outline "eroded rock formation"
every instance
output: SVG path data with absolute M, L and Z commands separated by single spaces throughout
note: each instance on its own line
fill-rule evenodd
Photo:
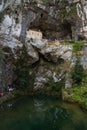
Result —
M 16 76 L 14 75 L 14 71 L 15 67 L 14 62 L 20 56 L 22 47 L 24 43 L 26 47 L 28 54 L 28 59 L 30 66 L 31 64 L 33 65 L 39 63 L 38 68 L 37 66 L 38 69 L 34 71 L 35 77 L 34 88 L 36 89 L 45 86 L 49 80 L 49 75 L 53 78 L 55 82 L 58 82 L 62 80 L 62 79 L 66 79 L 66 85 L 70 86 L 70 84 L 69 80 L 71 78 L 65 74 L 70 71 L 70 69 L 72 58 L 72 45 L 67 45 L 61 44 L 61 42 L 57 40 L 60 39 L 71 39 L 73 36 L 75 40 L 78 40 L 78 38 L 82 39 L 86 38 L 87 25 L 86 20 L 86 9 L 87 5 L 85 0 L 73 1 L 70 0 L 63 3 L 65 5 L 61 6 L 61 2 L 56 0 L 50 3 L 47 3 L 43 4 L 43 2 L 37 1 L 38 2 L 33 5 L 28 2 L 30 1 L 25 1 L 28 3 L 25 3 L 24 8 L 21 2 L 21 0 L 17 0 L 7 1 L 2 0 L 0 3 L 0 11 L 2 19 L 1 23 L 0 24 L 0 46 L 4 52 L 5 54 L 5 62 L 0 66 L 6 66 L 2 69 L 5 70 L 1 73 L 3 73 L 4 78 L 4 80 L 7 74 L 8 79 L 4 85 L 5 87 L 13 83 Z M 39 40 L 26 39 L 26 32 L 30 29 L 41 30 L 43 34 L 43 38 L 47 38 L 52 40 L 50 41 L 45 39 Z M 66 19 L 63 19 L 64 14 L 61 12 L 61 8 L 63 8 L 63 6 L 67 14 L 69 10 L 69 16 L 71 15 L 73 17 L 64 17 Z M 77 13 L 75 12 L 75 17 L 72 11 L 76 11 L 74 8 L 76 9 L 77 6 Z M 52 64 L 52 66 L 51 67 L 47 64 Z M 20 37 L 25 38 L 21 40 L 22 39 Z M 66 77 L 69 77 L 67 80 Z M 44 64 L 43 62 L 45 62 L 45 66 Z M 7 73 L 5 74 L 4 71 Z

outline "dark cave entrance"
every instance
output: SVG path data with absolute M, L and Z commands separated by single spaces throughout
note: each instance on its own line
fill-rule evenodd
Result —
M 64 31 L 65 35 L 70 37 L 71 40 L 72 38 L 72 25 L 70 21 L 65 20 L 62 24 L 62 30 Z

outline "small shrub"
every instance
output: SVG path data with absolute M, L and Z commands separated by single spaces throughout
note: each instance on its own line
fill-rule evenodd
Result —
M 16 79 L 16 83 L 17 89 L 23 89 L 29 86 L 31 80 L 29 74 L 29 70 L 30 66 L 28 62 L 28 56 L 27 51 L 25 46 L 23 46 L 22 51 L 22 52 L 19 57 L 16 61 L 15 65 L 16 67 L 15 73 L 17 77 Z
M 72 72 L 71 73 L 72 78 L 74 83 L 77 84 L 81 84 L 82 81 L 85 75 L 84 76 L 84 71 L 83 67 L 80 63 L 80 61 L 81 60 L 77 59 L 75 66 Z
M 82 42 L 73 42 L 73 52 L 78 53 L 76 52 L 81 51 L 84 45 Z
M 65 86 L 65 82 L 66 81 L 62 80 L 59 82 L 57 82 L 55 83 L 53 78 L 51 77 L 49 80 L 48 86 L 46 86 L 50 88 L 50 90 L 58 91 L 63 90 L 61 89 Z

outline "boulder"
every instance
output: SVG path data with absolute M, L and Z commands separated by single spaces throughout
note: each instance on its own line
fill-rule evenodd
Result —
M 45 58 L 49 61 L 56 63 L 58 63 L 59 59 L 63 59 L 65 61 L 70 61 L 72 57 L 72 45 L 64 45 L 59 42 L 60 41 L 49 42 L 46 40 L 39 41 L 41 40 L 38 41 L 37 39 L 36 41 L 32 42 L 31 43 L 32 46 L 36 48 L 38 52 L 42 54 L 44 58 Z

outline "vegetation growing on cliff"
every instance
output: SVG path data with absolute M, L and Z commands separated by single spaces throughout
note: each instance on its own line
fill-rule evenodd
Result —
M 63 100 L 68 102 L 75 103 L 79 103 L 77 104 L 82 105 L 80 106 L 86 109 L 87 109 L 87 86 L 81 85 L 77 85 L 79 86 L 73 86 L 73 88 L 68 89 L 64 89 L 62 90 L 62 94 Z
M 68 0 L 64 1 L 66 0 L 61 0 L 61 2 L 60 0 L 58 4 L 59 10 L 59 17 L 61 18 L 61 22 L 64 22 L 65 20 L 69 20 L 71 23 L 75 21 L 71 21 L 72 19 L 75 20 L 75 18 L 77 15 L 76 5 L 74 4 L 70 6 Z
M 16 66 L 15 74 L 17 75 L 16 82 L 16 88 L 19 89 L 23 89 L 24 88 L 25 89 L 30 86 L 30 88 L 32 83 L 33 85 L 32 79 L 29 75 L 30 66 L 28 60 L 28 56 L 27 51 L 25 46 L 24 45 L 21 51 L 21 53 L 18 59 L 17 59 L 15 64 Z
M 66 101 L 80 104 L 81 106 L 82 107 L 87 109 L 87 72 L 84 72 L 84 70 L 81 64 L 80 63 L 79 59 L 77 59 L 75 66 L 73 69 L 72 73 L 71 73 L 73 81 L 73 84 L 72 88 L 66 88 L 62 90 L 62 97 L 64 101 Z
M 85 75 L 84 76 L 84 71 L 83 67 L 80 63 L 79 57 L 78 59 L 77 57 L 76 63 L 71 74 L 73 80 L 73 84 L 81 84 L 82 81 Z
M 33 89 L 33 77 L 29 75 L 30 67 L 30 65 L 28 61 L 29 55 L 28 57 L 27 51 L 25 46 L 25 44 L 20 52 L 20 54 L 16 61 L 15 66 L 15 73 L 16 77 L 15 80 L 15 84 L 17 89 L 22 90 L 27 89 L 25 88 L 30 87 L 29 90 L 32 86 Z M 60 0 L 56 0 L 54 5 L 51 6 L 55 6 L 55 10 L 58 10 L 56 11 L 55 11 L 54 15 L 57 20 L 59 20 L 61 27 L 61 31 L 62 29 L 62 28 L 66 30 L 70 33 L 70 37 L 72 37 L 72 33 L 71 26 L 76 23 L 77 13 L 76 6 L 75 4 L 71 5 L 67 5 L 69 4 L 67 0 L 66 1 L 64 0 L 58 1 Z M 84 75 L 84 71 L 82 65 L 80 65 L 80 61 L 78 60 L 77 59 L 76 64 L 72 71 L 71 76 L 73 80 L 73 86 L 75 86 L 75 88 L 71 88 L 69 91 L 70 94 L 72 90 L 72 95 L 70 95 L 74 101 L 76 101 L 75 100 L 79 102 L 79 101 L 84 102 L 87 104 L 86 100 L 86 96 L 87 92 L 86 87 L 87 84 L 83 86 L 83 79 L 86 84 L 86 81 Z M 21 6 L 22 10 L 22 25 L 21 34 L 23 35 L 19 35 L 22 37 L 20 38 L 22 43 L 24 44 L 27 42 L 25 42 L 27 26 L 27 23 L 31 21 L 32 24 L 32 21 L 33 17 L 30 19 L 32 20 L 28 19 L 28 14 L 30 10 L 33 10 L 34 12 L 37 10 L 34 10 L 34 5 L 29 11 L 28 9 L 30 8 L 26 8 L 32 5 L 31 4 L 33 5 L 33 2 L 35 2 L 35 6 L 37 6 L 37 4 L 35 0 L 34 1 L 30 0 L 30 4 L 29 2 L 27 6 L 25 3 L 21 3 L 24 4 Z M 49 82 L 47 85 L 48 89 L 52 91 L 56 91 L 59 92 L 65 85 L 65 79 L 60 81 L 61 82 L 55 83 L 52 77 L 49 81 Z M 74 41 L 68 44 L 72 44 L 73 48 L 73 52 L 76 54 L 81 50 L 84 44 L 81 42 L 74 42 Z M 2 70 L 4 58 L 3 52 L 0 48 L 0 64 L 1 70 Z M 43 0 L 44 5 L 49 6 L 50 6 L 52 1 L 50 0 Z M 47 13 L 48 17 L 46 17 L 46 20 L 48 19 L 52 19 L 51 14 L 50 16 L 48 11 L 48 13 L 46 12 L 41 8 L 41 12 L 42 11 L 46 13 Z M 3 19 L 3 13 L 0 13 L 0 23 Z M 2 78 L 0 76 L 0 82 L 2 82 Z M 58 58 L 58 62 L 62 62 L 59 60 Z M 43 16 L 43 14 L 39 14 L 42 16 Z M 38 16 L 40 15 L 36 12 L 38 15 Z M 56 72 L 57 70 L 55 66 Z M 81 92 L 80 94 L 80 90 L 81 88 Z M 68 90 L 66 90 L 67 92 L 68 94 Z M 50 20 L 47 21 L 48 23 Z M 24 2 L 24 0 L 21 1 Z M 17 21 L 16 21 L 17 23 L 19 22 Z M 30 27 L 30 22 L 29 25 Z M 49 67 L 51 66 L 50 64 Z M 2 76 L 3 72 L 1 75 Z M 3 86 L 1 83 L 0 84 Z M 34 49 L 36 49 L 35 47 Z M 45 24 L 44 25 L 45 27 Z M 41 28 L 41 25 L 40 26 Z M 55 57 L 54 58 L 55 60 Z
M 5 75 L 4 62 L 5 56 L 3 51 L 0 47 L 0 90 L 3 90 L 4 86 L 5 87 L 3 83 L 4 83 L 4 73 Z
M 61 81 L 57 82 L 56 83 L 52 77 L 51 76 L 47 85 L 48 89 L 52 91 L 61 91 L 62 89 L 65 85 L 65 80 L 63 78 Z
M 77 54 L 79 50 L 80 51 L 81 51 L 84 45 L 84 43 L 79 41 L 77 42 L 73 42 L 73 52 Z

